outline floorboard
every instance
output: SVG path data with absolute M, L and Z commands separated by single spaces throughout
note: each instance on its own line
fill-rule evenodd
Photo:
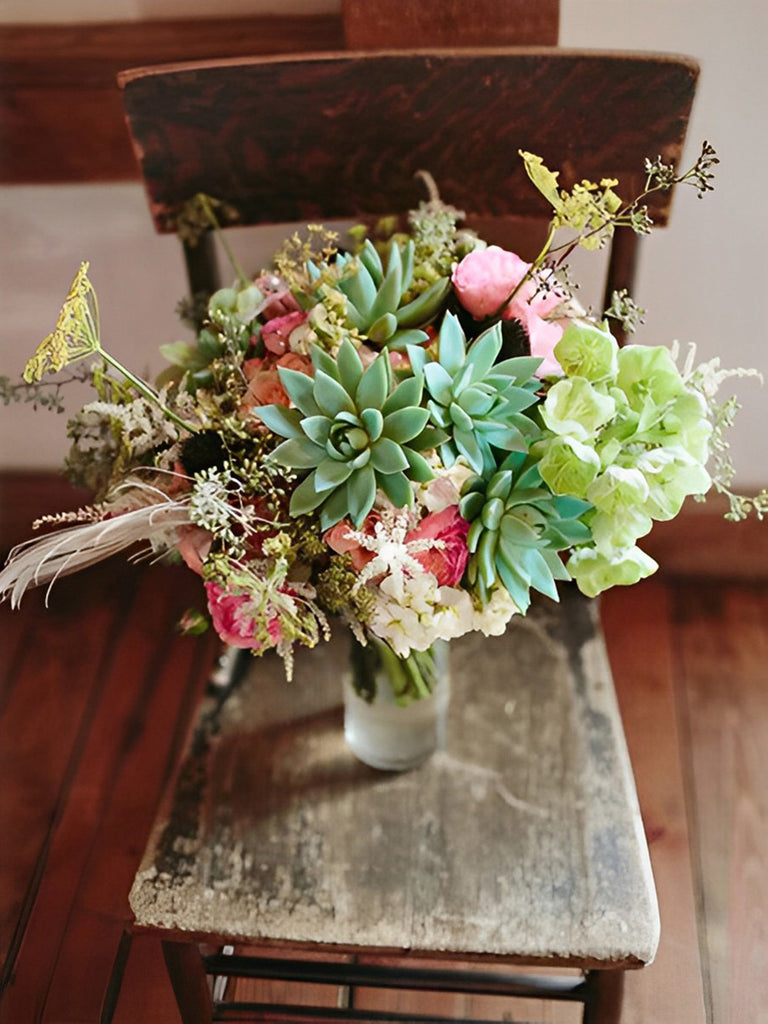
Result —
M 688 772 L 691 812 L 696 839 L 694 848 L 700 891 L 700 937 L 710 1021 L 720 1024 L 768 1021 L 768 876 L 765 869 L 768 846 L 768 791 L 765 759 L 768 741 L 768 588 L 733 586 L 724 588 L 689 585 L 676 588 L 673 615 L 681 702 L 688 729 Z

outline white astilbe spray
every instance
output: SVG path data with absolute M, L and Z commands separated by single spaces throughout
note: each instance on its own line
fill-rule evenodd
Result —
M 407 535 L 414 526 L 413 517 L 407 509 L 388 509 L 382 512 L 380 521 L 375 523 L 373 535 L 360 531 L 348 530 L 346 536 L 356 541 L 362 548 L 373 553 L 374 557 L 363 569 L 355 586 L 356 590 L 378 576 L 387 575 L 394 593 L 402 594 L 408 579 L 422 575 L 426 572 L 414 555 L 431 548 L 444 547 L 444 541 L 433 538 L 418 538 L 407 540 Z
M 141 541 L 151 541 L 159 534 L 165 535 L 190 522 L 187 502 L 167 499 L 117 514 L 101 521 L 68 527 L 45 536 L 25 542 L 12 550 L 5 568 L 0 573 L 0 600 L 10 600 L 12 608 L 18 607 L 25 591 L 32 586 L 50 584 L 47 592 L 58 577 L 69 574 L 96 563 Z

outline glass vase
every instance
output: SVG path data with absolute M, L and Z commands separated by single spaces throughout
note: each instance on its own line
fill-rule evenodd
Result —
M 448 643 L 440 640 L 425 652 L 413 652 L 406 658 L 399 658 L 387 645 L 372 639 L 365 647 L 353 639 L 349 667 L 344 677 L 344 730 L 346 742 L 356 757 L 368 766 L 382 770 L 403 771 L 423 763 L 436 750 L 444 745 L 450 688 Z

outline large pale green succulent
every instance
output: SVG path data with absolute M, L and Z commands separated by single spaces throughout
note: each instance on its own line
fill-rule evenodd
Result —
M 443 276 L 409 303 L 404 301 L 405 296 L 411 286 L 414 266 L 414 244 L 411 239 L 402 246 L 393 240 L 390 244 L 385 272 L 380 256 L 370 240 L 366 240 L 359 254 L 354 256 L 342 254 L 337 255 L 331 274 L 334 288 L 342 292 L 346 300 L 346 317 L 348 325 L 376 344 L 402 348 L 409 343 L 417 344 L 426 340 L 427 335 L 420 329 L 429 324 L 441 308 L 450 288 L 450 280 Z M 315 281 L 321 294 L 324 279 L 331 269 L 327 266 L 318 266 L 310 262 L 307 266 L 310 278 Z
M 429 411 L 419 407 L 422 393 L 422 380 L 411 376 L 392 389 L 392 375 L 388 355 L 382 352 L 365 371 L 353 343 L 345 338 L 335 360 L 315 346 L 312 351 L 314 377 L 281 367 L 279 377 L 295 408 L 274 405 L 259 407 L 258 414 L 270 430 L 286 438 L 270 456 L 278 465 L 309 473 L 293 492 L 289 511 L 294 517 L 320 509 L 323 530 L 348 516 L 358 527 L 371 510 L 379 487 L 398 508 L 412 504 L 411 480 L 425 483 L 434 475 L 420 451 L 434 446 L 441 436 L 427 426 Z
M 496 584 L 503 585 L 522 613 L 530 606 L 530 590 L 534 589 L 557 600 L 556 580 L 567 580 L 571 578 L 557 552 L 591 540 L 590 530 L 579 518 L 592 506 L 576 498 L 555 496 L 544 486 L 536 464 L 531 464 L 523 453 L 511 453 L 488 480 L 478 476 L 469 479 L 464 486 L 459 508 L 462 516 L 471 523 L 466 543 L 471 553 L 468 565 L 468 577 L 484 602 Z
M 492 448 L 508 451 L 527 451 L 530 441 L 539 434 L 535 422 L 523 412 L 537 402 L 536 391 L 541 385 L 532 375 L 542 361 L 538 358 L 518 357 L 496 362 L 502 346 L 501 324 L 497 324 L 479 336 L 467 350 L 465 337 L 457 318 L 449 313 L 444 318 L 439 335 L 437 360 L 431 360 L 424 349 L 409 345 L 408 351 L 414 372 L 422 376 L 430 398 L 427 404 L 433 424 L 449 434 L 439 451 L 445 465 L 450 466 L 460 454 L 478 474 L 487 474 L 495 469 L 497 461 Z

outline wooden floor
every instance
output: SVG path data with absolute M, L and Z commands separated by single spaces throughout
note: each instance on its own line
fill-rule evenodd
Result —
M 129 913 L 127 895 L 162 789 L 177 756 L 216 649 L 212 639 L 194 640 L 172 634 L 179 613 L 200 599 L 197 581 L 185 570 L 129 567 L 117 560 L 57 584 L 46 612 L 40 592 L 28 595 L 18 613 L 0 607 L 0 637 L 4 669 L 0 703 L 0 955 L 3 961 L 0 1024 L 89 1024 L 111 1018 L 117 1024 L 178 1024 L 179 1019 L 156 942 L 139 937 L 129 945 L 121 938 Z M 768 1021 L 768 611 L 768 564 L 749 579 L 663 577 L 608 595 L 602 602 L 603 619 L 654 866 L 662 914 L 662 942 L 656 962 L 646 971 L 629 973 L 623 1020 L 628 1024 L 751 1024 Z M 16 539 L 17 517 L 40 500 L 39 491 L 5 486 L 4 540 Z M 115 962 L 125 964 L 121 986 L 113 985 Z

